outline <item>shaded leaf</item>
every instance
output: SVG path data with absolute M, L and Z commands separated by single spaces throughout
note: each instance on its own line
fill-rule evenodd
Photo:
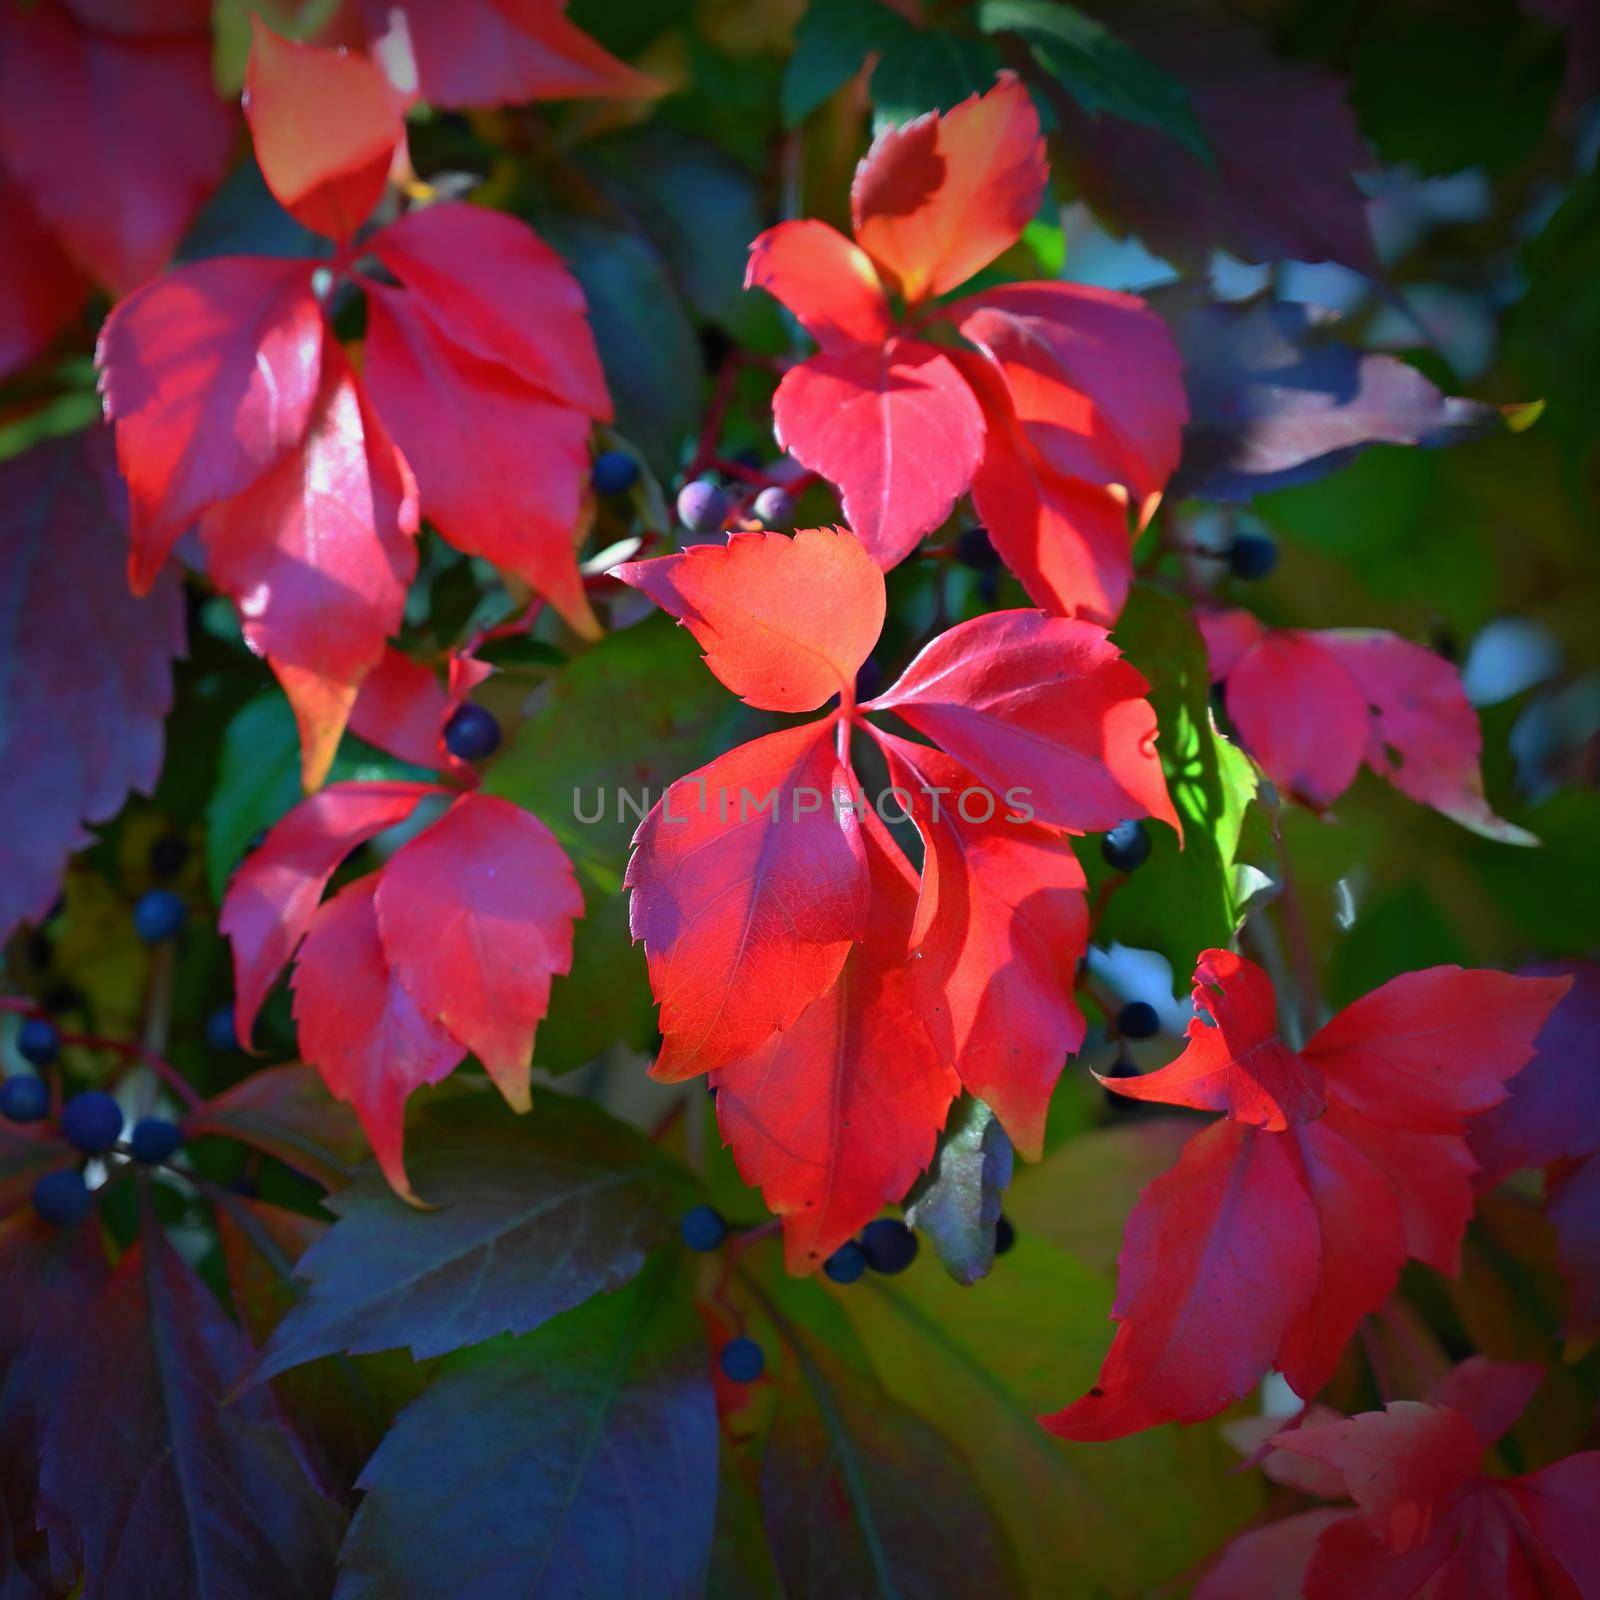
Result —
M 983 1101 L 965 1095 L 957 1104 L 928 1171 L 907 1197 L 905 1213 L 907 1223 L 928 1237 L 946 1270 L 956 1282 L 969 1285 L 988 1275 L 995 1261 L 995 1231 L 1012 1168 L 1011 1143 L 993 1112 Z

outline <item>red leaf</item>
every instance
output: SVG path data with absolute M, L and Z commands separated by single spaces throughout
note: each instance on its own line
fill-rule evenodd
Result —
M 208 0 L 64 0 L 67 9 L 87 26 L 133 37 L 147 37 L 203 31 L 210 26 L 211 6 Z
M 582 492 L 589 468 L 589 416 L 530 387 L 506 367 L 482 359 L 449 341 L 417 296 L 369 284 L 365 376 L 373 405 L 416 474 L 422 509 L 447 541 L 527 580 L 579 632 L 592 636 L 599 631 L 586 597 L 576 555 Z M 440 416 L 453 417 L 455 426 L 441 428 Z
M 1260 968 L 1224 950 L 1203 951 L 1195 970 L 1193 996 L 1197 1014 L 1188 1025 L 1186 1050 L 1168 1066 L 1136 1077 L 1101 1080 L 1125 1097 L 1220 1112 L 1233 1119 L 1275 1131 L 1303 1125 L 1322 1115 L 1327 1102 L 1321 1073 L 1277 1038 L 1277 1005 L 1271 982 Z
M 1365 698 L 1354 681 L 1312 635 L 1295 630 L 1271 631 L 1243 655 L 1226 679 L 1227 713 L 1247 749 L 1279 787 L 1318 810 L 1329 806 L 1351 785 L 1359 769 L 1369 736 L 1369 715 Z
M 824 351 L 843 352 L 858 344 L 881 345 L 893 335 L 893 323 L 885 291 L 869 255 L 825 222 L 804 218 L 785 222 L 764 232 L 751 245 L 744 287 L 764 289 L 783 303 Z
M 1497 1362 L 1476 1355 L 1455 1367 L 1436 1384 L 1428 1399 L 1458 1412 L 1470 1422 L 1484 1448 L 1493 1445 L 1514 1425 L 1545 1378 L 1544 1369 L 1531 1363 Z
M 414 765 L 441 770 L 463 768 L 445 750 L 442 740 L 444 725 L 460 701 L 441 684 L 434 670 L 402 652 L 390 647 L 378 665 L 363 680 L 350 716 L 349 730 L 367 742 Z
M 1300 1600 L 1306 1568 L 1319 1537 L 1332 1524 L 1349 1519 L 1346 1511 L 1334 1507 L 1300 1512 L 1264 1526 L 1251 1528 L 1232 1541 L 1193 1591 L 1192 1600 Z
M 856 171 L 851 196 L 855 237 L 910 304 L 953 290 L 1012 244 L 1035 214 L 1049 177 L 1044 144 L 1031 98 L 1019 80 L 1007 72 L 987 94 L 973 96 L 942 115 L 931 113 L 880 134 Z
M 868 811 L 862 830 L 873 915 L 833 984 L 762 1048 L 712 1072 L 719 1124 L 746 1181 L 760 1187 L 770 1210 L 785 1219 L 785 1256 L 791 1272 L 811 1271 L 891 1201 L 899 1201 L 928 1163 L 960 1082 L 929 1037 L 907 945 L 915 906 L 915 876 L 874 813 Z
M 644 943 L 665 1042 L 652 1074 L 671 1082 L 740 1061 L 797 1020 L 808 1004 L 832 986 L 868 919 L 867 871 L 849 777 L 833 750 L 834 728 L 827 722 L 771 734 L 740 747 L 672 786 L 639 828 L 625 882 L 632 891 L 630 916 L 633 938 Z
M 1127 816 L 1152 816 L 1178 827 L 1155 750 L 1156 722 L 1143 677 L 1121 657 L 1103 629 L 1089 623 L 1019 610 L 991 613 L 950 628 L 921 650 L 897 683 L 865 709 L 890 710 L 933 739 L 997 793 L 1025 799 L 1042 822 L 1078 831 L 1106 829 Z
M 274 827 L 260 847 L 246 857 L 231 882 L 219 918 L 219 929 L 232 943 L 235 969 L 236 1027 L 239 1040 L 249 1042 L 259 1007 L 310 927 L 320 896 L 339 864 L 356 847 L 407 818 L 424 797 L 441 792 L 427 783 L 346 783 L 334 785 L 302 802 Z
M 233 134 L 233 119 L 212 88 L 209 32 L 166 38 L 125 39 L 83 27 L 49 0 L 8 10 L 4 53 L 0 53 L 0 160 L 81 270 L 117 295 L 129 292 L 164 266 L 201 204 L 226 171 Z
M 952 358 L 980 402 L 985 422 L 985 452 L 971 485 L 974 506 L 996 550 L 1038 606 L 1063 616 L 1079 616 L 1109 627 L 1121 613 L 1133 578 L 1127 507 L 1113 492 L 1052 470 L 1020 429 L 1008 392 L 991 363 L 972 351 L 952 351 Z
M 417 1203 L 405 1172 L 402 1152 L 405 1102 L 415 1088 L 441 1081 L 460 1063 L 466 1051 L 443 1028 L 425 1018 L 392 971 L 382 945 L 373 901 L 379 875 L 371 875 L 350 885 L 319 909 L 304 941 L 293 979 L 295 1020 L 302 1054 L 320 1073 L 335 1097 L 354 1106 L 386 1180 L 406 1200 Z
M 244 103 L 263 177 L 279 202 L 309 229 L 341 241 L 350 240 L 382 198 L 395 152 L 405 136 L 400 99 L 378 65 L 362 56 L 281 39 L 253 15 L 251 51 L 246 76 Z
M 569 861 L 550 830 L 530 813 L 498 797 L 470 793 L 457 799 L 445 816 L 403 846 L 383 868 L 376 894 L 377 921 L 390 966 L 422 1015 L 477 1055 L 513 1109 L 524 1112 L 530 1106 L 529 1073 L 535 1032 L 547 1009 L 552 978 L 567 972 L 571 964 L 573 920 L 583 914 L 583 902 Z
M 201 262 L 160 278 L 113 309 L 102 331 L 97 354 L 107 415 L 115 424 L 119 465 L 129 487 L 132 529 L 129 578 L 137 593 L 146 591 L 176 541 L 207 507 L 247 489 L 297 448 L 306 434 L 318 392 L 324 339 L 322 310 L 311 288 L 312 263 L 240 257 Z
M 7 778 L 0 794 L 0 940 L 22 919 L 41 921 L 54 900 L 69 851 L 90 843 L 82 825 L 107 820 L 119 810 L 129 789 L 150 790 L 161 771 L 164 719 L 172 704 L 171 659 L 183 650 L 184 618 L 180 586 L 170 577 L 142 601 L 129 596 L 122 574 L 122 498 L 110 461 L 110 439 L 98 430 L 33 449 L 0 464 L 0 587 L 7 618 L 0 633 L 0 755 Z
M 239 607 L 247 644 L 268 659 L 293 706 L 301 734 L 303 782 L 311 790 L 325 778 L 363 677 L 383 658 L 386 638 L 399 627 L 407 587 L 416 567 L 417 498 L 408 468 L 371 413 L 342 352 L 330 338 L 326 346 L 318 401 L 302 446 L 244 492 L 204 513 L 200 532 L 211 578 Z
M 1461 1133 L 1466 1120 L 1505 1099 L 1505 1083 L 1531 1058 L 1538 1033 L 1571 983 L 1567 978 L 1522 978 L 1485 970 L 1443 966 L 1401 975 L 1347 1006 L 1308 1042 L 1303 1054 L 1325 1074 L 1330 1093 L 1364 1116 L 1383 1125 L 1424 1133 Z
M 397 280 L 424 302 L 433 326 L 449 342 L 482 359 L 505 366 L 535 388 L 604 422 L 612 417 L 611 407 L 581 288 L 556 253 L 519 220 L 484 208 L 458 203 L 441 203 L 411 212 L 374 235 L 365 245 Z
M 883 346 L 853 346 L 815 356 L 786 373 L 772 401 L 777 442 L 805 466 L 840 486 L 846 519 L 883 569 L 903 560 L 924 534 L 940 524 L 969 484 L 982 456 L 984 423 L 976 400 L 948 356 L 934 346 L 898 337 Z
M 1518 1503 L 1537 1536 L 1573 1580 L 1579 1598 L 1600 1593 L 1600 1543 L 1595 1540 L 1595 1507 L 1600 1504 L 1600 1450 L 1573 1455 L 1540 1470 L 1513 1480 L 1512 1487 Z
M 949 308 L 963 335 L 987 354 L 1009 390 L 1018 419 L 1043 460 L 1057 472 L 1126 491 L 1143 524 L 1177 465 L 1188 408 L 1178 352 L 1167 326 L 1141 299 L 1115 291 L 1065 283 L 1021 283 L 1000 286 Z
M 1571 1298 L 1570 1323 L 1577 1332 L 1590 1330 L 1600 1323 L 1600 1156 L 1592 1156 L 1556 1184 L 1547 1204 L 1547 1218 L 1556 1230 L 1561 1262 Z
M 1476 714 L 1466 697 L 1457 668 L 1421 646 L 1378 630 L 1327 630 L 1313 637 L 1346 669 L 1373 710 L 1365 761 L 1374 771 L 1405 795 L 1488 837 L 1515 844 L 1536 844 L 1534 836 L 1494 815 L 1485 798 L 1480 767 L 1482 740 Z
M 62 251 L 29 204 L 20 187 L 0 173 L 0 235 L 8 244 L 0 260 L 0 379 L 10 375 L 46 350 L 58 332 L 75 318 L 87 297 L 89 286 Z
M 777 533 L 736 533 L 723 545 L 696 546 L 659 559 L 618 565 L 611 574 L 644 593 L 693 633 L 714 676 L 750 705 L 774 711 L 802 712 L 815 710 L 836 695 L 853 698 L 856 673 L 878 640 L 885 614 L 885 586 L 879 569 L 849 530 L 804 528 L 791 538 Z
M 664 86 L 615 58 L 565 17 L 563 0 L 363 0 L 360 7 L 376 51 L 400 80 L 409 69 L 422 99 L 446 108 L 518 104 L 526 101 L 582 97 L 638 98 L 659 94 Z
M 1582 1158 L 1600 1149 L 1600 1065 L 1594 1045 L 1600 1037 L 1600 965 L 1576 960 L 1523 969 L 1524 976 L 1571 979 L 1571 988 L 1557 1004 L 1537 1038 L 1533 1057 L 1507 1085 L 1508 1097 L 1472 1121 L 1468 1138 L 1474 1155 L 1485 1170 L 1485 1180 L 1493 1180 L 1524 1167 L 1540 1167 L 1563 1158 Z
M 1212 1415 L 1248 1390 L 1269 1365 L 1284 1332 L 1304 1301 L 1304 1286 L 1318 1270 L 1317 1220 L 1282 1138 L 1223 1120 L 1191 1139 L 1175 1169 L 1148 1186 L 1126 1226 L 1114 1316 L 1121 1324 L 1095 1387 L 1073 1405 L 1043 1419 L 1047 1429 L 1064 1437 L 1087 1440 L 1116 1438 L 1167 1421 L 1195 1421 Z
M 938 751 L 873 730 L 926 845 L 913 937 L 925 1024 L 943 1061 L 953 1062 L 966 1090 L 991 1105 L 1014 1144 L 1031 1159 L 1041 1155 L 1049 1100 L 1066 1060 L 1083 1042 L 1087 1025 L 1073 998 L 1077 965 L 1087 949 L 1088 922 L 1083 872 L 1065 839 L 1043 826 L 1023 822 L 960 765 Z

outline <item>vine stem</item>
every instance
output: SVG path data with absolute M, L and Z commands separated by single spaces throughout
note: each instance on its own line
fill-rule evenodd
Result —
M 1275 830 L 1274 837 L 1278 858 L 1281 887 L 1279 903 L 1295 979 L 1300 1040 L 1307 1038 L 1320 1024 L 1322 1016 L 1322 1001 L 1317 965 L 1304 912 L 1304 906 L 1281 834 Z
M 105 1051 L 118 1056 L 126 1063 L 142 1063 L 193 1111 L 205 1103 L 203 1098 L 165 1057 L 144 1044 L 89 1034 L 58 1030 L 62 1044 Z M 0 1011 L 50 1021 L 49 1013 L 34 1001 L 0 995 Z

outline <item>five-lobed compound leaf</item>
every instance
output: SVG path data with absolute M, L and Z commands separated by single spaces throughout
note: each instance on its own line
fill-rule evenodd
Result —
M 627 1288 L 595 1297 L 520 1338 L 497 1340 L 445 1360 L 425 1395 L 403 1412 L 358 1480 L 364 1496 L 341 1553 L 339 1600 L 449 1600 L 465 1591 L 488 1600 L 525 1596 L 531 1584 L 543 1596 L 689 1600 L 704 1593 L 712 1539 L 718 1437 L 707 1348 L 680 1259 L 663 1252 Z M 441 1498 L 457 1509 L 447 1520 L 437 1516 Z
M 437 821 L 397 851 L 382 871 L 375 898 L 377 924 L 392 973 L 424 1019 L 476 1054 L 513 1109 L 526 1110 L 530 1103 L 529 1076 L 535 1032 L 548 1006 L 552 978 L 570 968 L 573 920 L 582 915 L 583 901 L 567 856 L 550 830 L 529 812 L 495 795 L 465 794 Z
M 530 1117 L 509 1119 L 496 1099 L 479 1093 L 448 1098 L 426 1108 L 413 1131 L 408 1166 L 414 1186 L 439 1209 L 421 1212 L 400 1199 L 376 1172 L 359 1178 L 330 1202 L 340 1221 L 302 1257 L 297 1274 L 307 1285 L 306 1298 L 285 1317 L 263 1356 L 262 1378 L 335 1351 L 362 1353 L 406 1346 L 419 1359 L 475 1345 L 503 1333 L 527 1333 L 556 1315 L 633 1278 L 652 1249 L 671 1236 L 692 1197 L 687 1180 L 642 1137 L 581 1100 L 540 1091 Z
M 238 1039 L 248 1042 L 261 1004 L 308 930 L 322 894 L 338 865 L 359 845 L 409 817 L 423 799 L 439 792 L 431 783 L 336 784 L 306 799 L 271 831 L 261 846 L 247 857 L 232 881 L 219 918 L 220 931 L 233 943 Z
M 206 197 L 224 177 L 233 139 L 234 117 L 212 88 L 207 17 L 190 15 L 151 37 L 129 37 L 97 16 L 78 17 L 54 2 L 12 9 L 0 58 L 0 162 L 76 269 L 119 295 L 132 291 L 163 267 Z M 7 228 L 7 255 L 29 244 Z
M 400 627 L 407 587 L 416 570 L 417 496 L 410 469 L 379 423 L 341 349 L 330 339 L 324 349 L 321 384 L 305 437 L 298 450 L 234 498 L 211 507 L 201 519 L 201 540 L 211 578 L 239 607 L 247 644 L 267 659 L 294 708 L 301 735 L 303 780 L 308 791 L 318 787 L 327 775 L 364 676 L 382 660 L 388 637 Z
M 304 226 L 340 241 L 348 241 L 367 219 L 384 193 L 391 164 L 404 136 L 402 104 L 380 66 L 362 55 L 280 39 L 259 17 L 252 17 L 252 42 L 243 100 L 262 174 L 275 197 Z
M 131 522 L 130 579 L 137 593 L 147 590 L 172 547 L 205 509 L 246 489 L 297 449 L 306 435 L 317 400 L 325 340 L 322 310 L 312 288 L 312 263 L 225 256 L 186 267 L 149 284 L 114 308 L 101 333 L 97 355 L 107 416 L 115 426 L 119 467 L 129 487 Z
M 143 600 L 130 597 L 122 576 L 123 499 L 109 460 L 108 439 L 96 432 L 43 445 L 0 465 L 0 591 L 7 597 L 0 619 L 0 752 L 7 775 L 0 816 L 0 939 L 22 919 L 43 920 L 55 897 L 68 852 L 87 843 L 84 824 L 105 821 L 119 810 L 128 791 L 153 787 L 161 765 L 163 720 L 172 703 L 171 660 L 184 649 L 182 591 L 170 576 Z
M 1224 684 L 1229 716 L 1247 749 L 1278 786 L 1318 811 L 1328 808 L 1349 788 L 1363 762 L 1403 794 L 1479 833 L 1507 844 L 1536 844 L 1533 835 L 1495 815 L 1486 800 L 1480 762 L 1483 735 L 1456 668 L 1427 649 L 1386 631 L 1267 629 L 1246 611 L 1202 613 L 1197 619 L 1207 640 L 1213 678 Z
M 807 1005 L 831 986 L 868 919 L 867 867 L 850 784 L 835 752 L 833 728 L 824 723 L 773 733 L 738 748 L 671 786 L 640 827 L 627 875 L 633 936 L 645 945 L 665 1042 L 653 1073 L 670 1082 L 737 1061 L 795 1022 Z
M 321 1600 L 331 1586 L 341 1514 L 316 1486 L 268 1391 L 235 1392 L 250 1371 L 251 1348 L 199 1278 L 166 1241 L 152 1215 L 139 1242 L 122 1257 L 97 1305 L 78 1331 L 75 1358 L 45 1434 L 40 1482 L 41 1516 L 55 1557 L 67 1571 L 81 1570 L 84 1600 L 151 1600 L 174 1592 L 221 1600 L 266 1589 L 289 1600 Z
M 1172 1066 L 1143 1078 L 1107 1080 L 1109 1087 L 1132 1096 L 1221 1109 L 1227 1120 L 1192 1139 L 1174 1170 L 1149 1187 L 1129 1222 L 1115 1313 L 1120 1325 L 1097 1386 L 1046 1424 L 1069 1438 L 1110 1438 L 1156 1422 L 1207 1417 L 1240 1395 L 1272 1364 L 1282 1370 L 1297 1393 L 1308 1400 L 1327 1380 L 1360 1319 L 1387 1298 L 1407 1254 L 1452 1273 L 1471 1205 L 1465 1122 L 1504 1094 L 1503 1082 L 1521 1068 L 1566 982 L 1444 967 L 1402 976 L 1346 1008 L 1296 1054 L 1271 1033 L 1271 987 L 1261 970 L 1224 951 L 1201 956 L 1195 1002 L 1208 1014 L 1191 1024 L 1189 1049 Z M 1228 1333 L 1201 1333 L 1224 1310 Z M 1312 1122 L 1322 1093 L 1328 1108 Z
M 756 708 L 787 712 L 815 711 L 835 696 L 853 697 L 857 672 L 877 642 L 886 612 L 883 574 L 850 531 L 805 528 L 791 538 L 775 533 L 736 533 L 723 545 L 692 546 L 678 554 L 612 568 L 613 575 L 644 593 L 687 628 L 704 649 L 706 666 L 734 693 Z

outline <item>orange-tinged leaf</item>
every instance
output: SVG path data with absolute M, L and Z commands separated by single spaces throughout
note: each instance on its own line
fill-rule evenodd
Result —
M 774 711 L 801 712 L 815 710 L 836 695 L 852 696 L 856 673 L 878 640 L 885 614 L 885 587 L 880 569 L 848 529 L 802 529 L 791 537 L 778 533 L 734 533 L 724 545 L 693 546 L 675 555 L 614 567 L 613 576 L 646 594 L 694 635 L 716 677 L 750 705 Z
M 892 335 L 893 323 L 882 283 L 868 254 L 826 223 L 812 218 L 786 221 L 764 232 L 751 244 L 744 287 L 759 287 L 783 302 L 823 350 L 845 349 L 854 344 L 881 344 Z

